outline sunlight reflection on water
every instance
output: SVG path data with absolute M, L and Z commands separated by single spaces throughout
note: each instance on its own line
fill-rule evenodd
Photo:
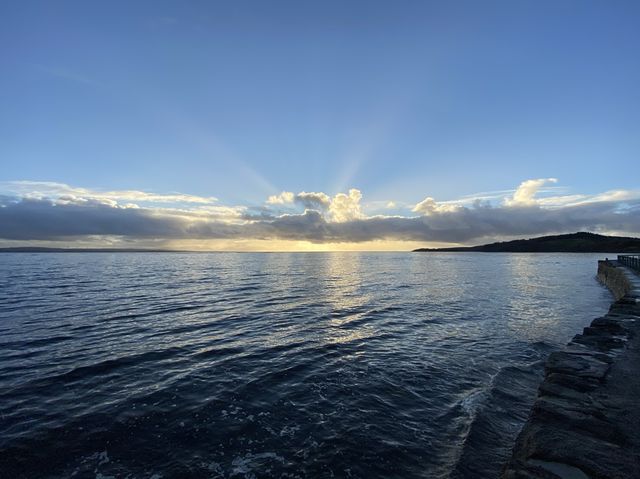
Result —
M 487 477 L 495 475 L 528 411 L 545 357 L 607 308 L 611 297 L 594 279 L 598 255 L 508 254 L 277 253 L 266 254 L 0 254 L 0 386 L 3 414 L 0 420 L 0 470 L 16 472 L 12 477 L 65 476 L 72 474 L 150 477 L 153 472 L 168 477 L 198 476 L 233 477 L 240 468 L 260 477 L 329 477 L 350 474 L 354 477 Z

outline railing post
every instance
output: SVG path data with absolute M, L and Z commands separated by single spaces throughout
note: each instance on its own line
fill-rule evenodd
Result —
M 640 255 L 618 255 L 618 262 L 637 271 L 640 271 Z

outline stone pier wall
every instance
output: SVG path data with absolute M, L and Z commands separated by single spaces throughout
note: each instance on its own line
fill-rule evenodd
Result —
M 502 472 L 502 479 L 629 479 L 640 478 L 640 278 L 630 270 L 612 261 L 600 261 L 598 267 L 598 277 L 613 293 L 616 299 L 605 316 L 596 319 L 570 342 L 563 350 L 550 354 L 545 367 L 545 378 L 539 388 L 538 396 L 529 417 L 516 442 L 511 458 Z
M 632 286 L 630 280 L 629 272 L 625 268 L 620 266 L 616 261 L 598 261 L 598 269 L 597 276 L 600 282 L 607 286 L 614 296 L 615 300 L 618 300 L 627 294 L 631 290 Z

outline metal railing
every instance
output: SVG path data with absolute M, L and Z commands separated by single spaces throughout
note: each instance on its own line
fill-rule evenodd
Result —
M 637 271 L 640 271 L 640 255 L 618 255 L 618 262 L 624 265 Z

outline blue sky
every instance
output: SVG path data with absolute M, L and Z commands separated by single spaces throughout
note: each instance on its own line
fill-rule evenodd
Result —
M 19 1 L 0 4 L 0 181 L 14 186 L 17 181 L 52 182 L 95 191 L 127 190 L 217 198 L 222 206 L 259 207 L 279 192 L 322 192 L 331 197 L 355 187 L 362 192 L 364 211 L 380 214 L 378 206 L 393 201 L 399 208 L 388 208 L 394 214 L 409 216 L 427 196 L 445 202 L 496 190 L 509 197 L 524 180 L 558 178 L 547 194 L 598 195 L 612 190 L 631 192 L 640 189 L 640 3 L 618 1 L 324 2 L 51 2 Z M 16 194 L 13 187 L 4 187 L 4 195 Z

